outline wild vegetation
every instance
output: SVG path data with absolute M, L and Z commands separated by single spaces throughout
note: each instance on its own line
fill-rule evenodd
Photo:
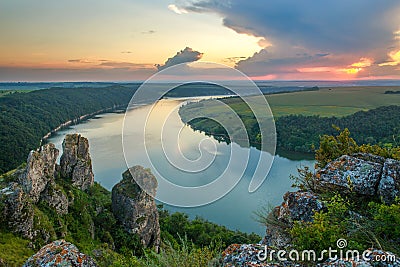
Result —
M 398 226 L 400 222 L 400 201 L 397 199 L 393 204 L 386 204 L 380 199 L 372 198 L 360 198 L 354 195 L 338 191 L 327 190 L 318 194 L 327 205 L 326 209 L 315 213 L 312 222 L 296 222 L 289 231 L 294 243 L 295 248 L 302 250 L 312 248 L 319 252 L 330 247 L 336 247 L 336 241 L 342 237 L 349 241 L 346 249 L 355 249 L 361 251 L 372 247 L 387 250 L 399 254 L 400 252 L 400 232 Z M 322 136 L 319 148 L 316 152 L 316 158 L 319 167 L 323 167 L 329 162 L 341 155 L 350 155 L 357 152 L 368 153 L 381 156 L 385 158 L 391 158 L 400 160 L 400 147 L 382 147 L 377 145 L 373 146 L 366 144 L 360 145 L 351 137 L 348 129 L 346 129 L 334 136 L 328 135 Z M 310 169 L 300 169 L 298 177 L 293 177 L 295 181 L 294 185 L 302 190 L 315 190 L 314 185 L 318 182 Z
M 255 234 L 249 234 L 238 231 L 234 231 L 200 218 L 190 219 L 183 213 L 170 213 L 159 206 L 161 236 L 163 241 L 162 246 L 162 253 L 158 255 L 147 249 L 144 249 L 137 235 L 127 233 L 113 215 L 111 207 L 111 193 L 96 182 L 86 193 L 76 188 L 68 181 L 58 178 L 56 181 L 62 191 L 66 193 L 69 199 L 73 199 L 70 204 L 67 214 L 59 214 L 53 209 L 44 203 L 40 202 L 35 206 L 36 221 L 44 231 L 50 234 L 50 240 L 56 240 L 62 238 L 76 245 L 80 251 L 93 257 L 100 266 L 191 266 L 189 265 L 173 265 L 169 263 L 179 255 L 181 261 L 187 264 L 196 262 L 196 266 L 202 266 L 217 255 L 223 247 L 234 242 L 252 243 L 261 241 L 261 237 Z M 20 266 L 39 248 L 46 243 L 39 237 L 32 242 L 10 232 L 6 222 L 0 218 L 0 258 L 9 266 Z M 1 188 L 5 187 L 13 178 L 12 172 L 0 177 Z M 4 206 L 0 205 L 0 214 Z

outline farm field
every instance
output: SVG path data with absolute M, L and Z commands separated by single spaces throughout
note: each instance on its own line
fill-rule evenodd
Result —
M 341 117 L 353 114 L 358 111 L 364 111 L 383 106 L 400 105 L 400 94 L 385 94 L 386 91 L 400 91 L 400 86 L 390 87 L 382 86 L 380 87 L 338 87 L 322 88 L 317 91 L 302 91 L 289 93 L 271 94 L 265 96 L 275 117 L 279 117 L 294 114 L 298 114 L 307 116 L 314 115 L 318 115 L 324 117 L 333 117 L 331 116 Z M 181 114 L 186 117 L 189 112 L 193 114 L 204 114 L 207 118 L 207 114 L 221 114 L 221 118 L 224 113 L 219 105 L 214 104 L 212 101 L 202 101 L 201 105 L 197 103 L 192 103 L 183 108 Z M 227 104 L 239 114 L 248 115 L 252 114 L 240 98 L 227 98 L 222 101 Z M 254 104 L 256 108 L 264 106 L 264 102 L 260 95 L 252 97 L 247 97 L 246 100 Z

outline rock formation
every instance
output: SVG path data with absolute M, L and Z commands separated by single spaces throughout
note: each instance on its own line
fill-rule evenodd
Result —
M 9 187 L 2 190 L 1 199 L 2 203 L 4 203 L 4 208 L 1 215 L 4 220 L 8 225 L 9 228 L 14 232 L 21 235 L 26 238 L 31 239 L 35 238 L 34 227 L 34 213 L 33 206 L 29 198 L 29 197 L 17 183 L 12 183 Z
M 288 192 L 283 196 L 284 200 L 282 204 L 278 206 L 269 214 L 268 223 L 265 236 L 261 244 L 281 248 L 287 247 L 291 242 L 290 237 L 285 229 L 292 226 L 295 221 L 311 221 L 315 212 L 319 212 L 324 208 L 323 203 L 319 200 L 318 196 L 310 192 L 304 192 L 299 191 L 295 192 Z
M 391 204 L 396 198 L 400 196 L 400 161 L 395 160 L 391 159 L 387 159 L 384 163 L 383 168 L 381 179 L 378 188 L 378 194 L 382 199 L 385 203 Z
M 344 193 L 351 193 L 360 196 L 377 197 L 382 199 L 386 204 L 392 204 L 396 197 L 400 197 L 400 161 L 392 159 L 385 159 L 382 157 L 370 154 L 358 153 L 351 156 L 344 155 L 333 161 L 328 163 L 326 167 L 318 171 L 315 176 L 317 191 L 328 191 L 332 190 Z
M 379 183 L 382 170 L 382 164 L 361 159 L 346 155 L 344 155 L 339 158 L 327 164 L 327 166 L 316 174 L 317 180 L 316 179 L 317 190 L 333 190 L 348 193 L 352 192 L 358 194 L 372 196 L 376 194 L 376 188 Z
M 44 203 L 51 208 L 53 208 L 57 214 L 62 215 L 68 213 L 69 202 L 68 198 L 62 189 L 57 183 L 56 179 L 62 175 L 62 177 L 80 189 L 87 190 L 94 182 L 88 143 L 87 139 L 76 134 L 66 136 L 63 145 L 65 150 L 61 159 L 61 167 L 56 164 L 59 152 L 52 143 L 44 145 L 37 150 L 30 152 L 27 161 L 26 167 L 16 170 L 11 176 L 13 181 L 7 186 L 0 191 L 0 199 L 4 205 L 2 213 L 4 220 L 12 231 L 32 240 L 40 236 L 42 240 L 48 241 L 52 235 L 48 230 L 34 223 L 34 218 L 38 216 L 35 212 L 35 205 L 39 203 Z
M 140 179 L 146 186 L 146 190 L 152 194 L 156 193 L 157 185 L 157 181 L 153 174 L 149 170 L 139 166 L 135 166 L 124 172 L 122 181 L 113 187 L 112 192 L 112 208 L 114 215 L 129 233 L 138 233 L 142 243 L 146 247 L 155 247 L 157 251 L 160 244 L 160 230 L 158 218 L 158 210 L 154 198 L 141 189 L 135 179 Z
M 352 196 L 356 199 L 380 199 L 387 204 L 393 203 L 400 195 L 400 161 L 364 153 L 359 153 L 352 155 L 344 155 L 329 163 L 323 168 L 318 170 L 313 177 L 313 187 L 315 192 L 308 191 L 286 192 L 283 203 L 272 210 L 266 219 L 267 223 L 266 235 L 260 244 L 231 244 L 222 254 L 221 264 L 226 267 L 241 266 L 304 266 L 297 262 L 281 261 L 275 259 L 264 261 L 258 259 L 257 254 L 267 246 L 271 250 L 277 250 L 282 249 L 289 252 L 292 248 L 292 241 L 288 232 L 295 221 L 311 222 L 315 213 L 325 209 L 324 205 L 319 196 L 320 193 L 337 192 L 346 195 Z M 317 265 L 318 266 L 375 266 L 376 262 L 370 261 L 377 255 L 396 257 L 394 262 L 379 262 L 380 266 L 400 266 L 400 259 L 390 252 L 375 249 L 371 249 L 370 260 L 360 259 L 356 260 L 348 259 L 330 259 Z M 361 217 L 356 212 L 350 211 L 349 216 Z
M 60 162 L 61 176 L 67 179 L 71 179 L 73 185 L 82 190 L 86 190 L 93 185 L 94 181 L 94 177 L 92 169 L 92 164 L 90 155 L 89 150 L 89 144 L 87 138 L 83 137 L 78 134 L 70 134 L 65 137 L 63 144 L 63 153 Z
M 59 214 L 66 214 L 68 213 L 68 209 L 69 203 L 67 196 L 65 194 L 59 187 L 55 182 L 50 182 L 46 187 L 41 197 L 41 200 L 45 202 Z
M 76 246 L 64 240 L 57 240 L 43 247 L 35 254 L 28 259 L 22 267 L 47 266 L 52 266 L 91 267 L 95 267 L 97 266 L 93 259 L 86 255 L 82 253 L 80 253 Z
M 31 151 L 28 157 L 27 161 L 27 165 L 25 171 L 19 178 L 19 182 L 24 190 L 30 197 L 34 202 L 38 201 L 42 192 L 50 181 L 54 180 L 54 175 L 56 163 L 57 158 L 59 153 L 58 149 L 55 148 L 54 144 L 47 144 L 42 146 L 39 151 Z

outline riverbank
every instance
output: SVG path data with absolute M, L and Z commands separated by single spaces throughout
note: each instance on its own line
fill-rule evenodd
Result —
M 48 138 L 49 138 L 55 134 L 59 131 L 64 129 L 72 125 L 75 125 L 92 118 L 97 115 L 104 114 L 102 113 L 114 112 L 121 109 L 126 109 L 126 105 L 118 105 L 120 106 L 113 105 L 115 106 L 109 108 L 98 110 L 98 111 L 83 115 L 78 118 L 64 122 L 57 127 L 52 130 L 42 137 L 42 142 L 43 140 L 46 142 Z

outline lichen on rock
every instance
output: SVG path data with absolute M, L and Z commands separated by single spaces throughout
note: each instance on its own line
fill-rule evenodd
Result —
M 361 195 L 372 196 L 376 195 L 376 190 L 379 183 L 382 171 L 382 164 L 346 155 L 344 155 L 327 164 L 323 169 L 319 170 L 316 176 L 317 180 L 316 185 L 317 190 L 324 191 L 340 191 L 344 193 L 353 193 Z
M 47 266 L 52 266 L 91 267 L 96 267 L 96 264 L 92 258 L 82 253 L 80 253 L 76 246 L 64 240 L 58 240 L 44 246 L 35 254 L 28 259 L 22 267 Z

